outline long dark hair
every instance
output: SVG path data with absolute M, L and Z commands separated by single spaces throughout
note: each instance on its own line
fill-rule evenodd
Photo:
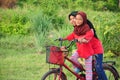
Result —
M 93 29 L 94 33 L 94 37 L 98 38 L 94 27 L 92 23 L 90 23 L 92 22 L 87 19 L 87 24 L 89 25 L 90 29 Z
M 87 24 L 89 25 L 90 29 L 93 29 L 94 33 L 94 37 L 96 37 L 98 39 L 95 29 L 92 23 L 92 22 L 87 19 Z M 70 16 L 72 16 L 76 17 L 76 16 L 78 12 L 79 11 L 72 11 L 68 16 L 69 21 L 70 20 Z

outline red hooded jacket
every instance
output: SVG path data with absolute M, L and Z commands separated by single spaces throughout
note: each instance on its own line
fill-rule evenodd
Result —
M 70 41 L 71 40 L 81 38 L 83 37 L 89 41 L 88 43 L 82 43 L 82 44 L 78 42 L 76 42 L 77 50 L 78 53 L 80 57 L 84 58 L 88 58 L 88 57 L 93 55 L 96 54 L 102 54 L 104 51 L 100 40 L 94 37 L 94 34 L 92 29 L 89 31 L 84 35 L 78 36 L 73 32 L 65 38 Z

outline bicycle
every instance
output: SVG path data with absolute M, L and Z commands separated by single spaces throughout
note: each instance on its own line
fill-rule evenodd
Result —
M 69 53 L 67 49 L 66 51 L 61 51 L 60 48 L 62 45 L 62 40 L 58 39 L 56 39 L 56 40 L 60 41 L 60 45 L 59 47 L 55 46 L 47 46 L 46 49 L 46 59 L 47 63 L 58 65 L 58 68 L 50 68 L 50 70 L 46 73 L 45 73 L 41 79 L 42 80 L 67 80 L 67 75 L 64 73 L 63 68 L 63 67 L 73 74 L 76 78 L 76 80 L 85 80 L 85 70 L 82 64 L 80 65 L 79 65 L 75 63 L 71 60 L 70 59 L 68 56 Z M 105 61 L 107 62 L 103 62 L 103 67 L 105 71 L 106 75 L 108 79 L 109 80 L 118 80 L 120 77 L 115 67 L 114 68 L 115 62 L 116 61 Z M 79 73 L 75 73 L 66 63 L 65 65 L 65 61 L 71 62 L 70 63 L 75 65 L 76 66 L 80 69 L 80 72 Z M 93 72 L 93 80 L 98 80 L 98 78 L 95 68 L 95 56 L 94 56 L 92 61 L 93 69 L 92 68 Z M 69 49 L 70 46 L 78 40 L 73 40 L 73 42 L 72 40 L 68 46 L 65 47 L 68 49 Z

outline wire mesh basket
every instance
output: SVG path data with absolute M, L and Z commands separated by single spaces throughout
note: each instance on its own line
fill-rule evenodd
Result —
M 62 65 L 64 62 L 64 56 L 63 51 L 61 51 L 59 47 L 53 46 L 47 46 L 46 49 L 46 62 L 48 63 Z

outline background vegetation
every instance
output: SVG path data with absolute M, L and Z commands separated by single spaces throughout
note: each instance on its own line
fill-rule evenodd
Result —
M 81 10 L 86 12 L 88 16 L 88 19 L 93 23 L 97 33 L 103 44 L 105 51 L 105 61 L 108 60 L 115 60 L 117 63 L 116 67 L 120 74 L 119 62 L 120 58 L 119 56 L 120 54 L 120 21 L 119 17 L 120 15 L 119 0 L 66 0 L 64 1 L 60 0 L 0 0 L 0 53 L 0 80 L 31 80 L 34 78 L 35 80 L 39 80 L 44 73 L 48 70 L 48 64 L 45 63 L 45 46 L 48 45 L 58 45 L 58 43 L 53 40 L 60 37 L 64 37 L 72 31 L 73 27 L 69 25 L 68 16 L 69 13 L 74 10 Z M 70 50 L 75 49 L 74 45 Z M 69 77 L 70 76 L 72 75 L 68 73 Z M 68 42 L 63 43 L 66 45 L 67 43 Z

